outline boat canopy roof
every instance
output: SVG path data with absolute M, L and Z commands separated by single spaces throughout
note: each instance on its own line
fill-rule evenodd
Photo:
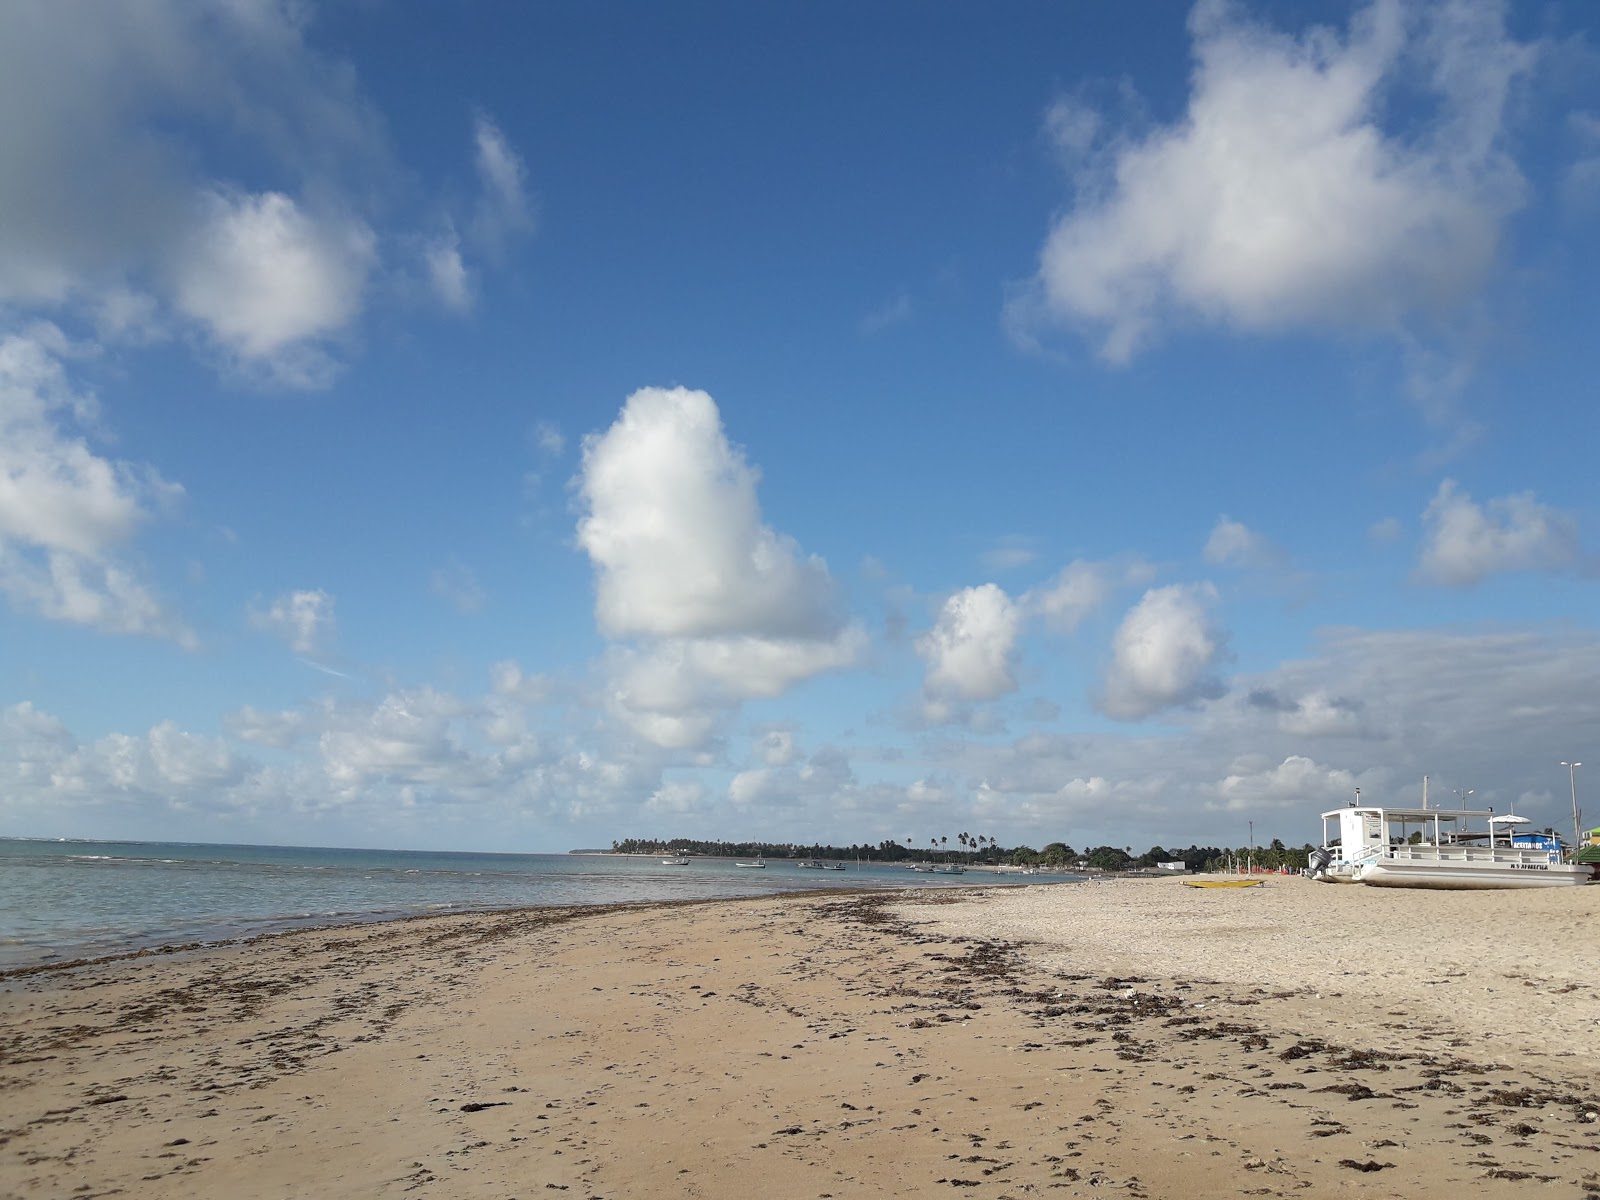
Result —
M 1375 815 L 1386 821 L 1405 822 L 1439 821 L 1443 823 L 1501 821 L 1505 820 L 1491 810 L 1470 810 L 1435 807 L 1423 808 L 1408 808 L 1360 805 L 1350 805 L 1322 813 L 1323 820 L 1338 818 L 1343 813 L 1352 812 Z

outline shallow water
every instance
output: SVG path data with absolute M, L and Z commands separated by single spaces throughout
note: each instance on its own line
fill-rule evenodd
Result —
M 806 870 L 776 859 L 764 870 L 737 868 L 731 859 L 691 859 L 689 866 L 667 867 L 656 858 L 591 855 L 528 855 L 164 843 L 0 840 L 0 968 L 178 943 L 215 941 L 296 926 L 362 921 L 431 912 L 737 896 L 823 888 L 961 886 L 1018 881 L 981 871 L 955 876 L 914 873 L 900 867 L 850 863 L 845 871 Z

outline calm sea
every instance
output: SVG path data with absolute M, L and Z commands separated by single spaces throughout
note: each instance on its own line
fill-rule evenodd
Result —
M 175 943 L 214 941 L 306 925 L 355 922 L 431 912 L 737 896 L 816 888 L 993 885 L 998 877 L 985 871 L 956 876 L 919 874 L 896 867 L 849 864 L 845 871 L 808 870 L 770 859 L 765 870 L 737 868 L 731 860 L 692 859 L 689 866 L 665 866 L 659 859 L 584 855 L 523 855 L 123 842 L 0 840 L 0 969 Z

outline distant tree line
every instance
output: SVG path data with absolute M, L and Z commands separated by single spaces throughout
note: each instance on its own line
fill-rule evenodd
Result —
M 929 838 L 927 847 L 887 839 L 875 844 L 834 845 L 817 843 L 731 842 L 681 838 L 629 838 L 612 842 L 612 852 L 645 855 L 672 853 L 710 857 L 861 860 L 893 863 L 933 859 L 970 865 L 1005 865 L 1113 871 L 1154 868 L 1161 863 L 1182 862 L 1189 871 L 1225 871 L 1248 862 L 1270 871 L 1285 867 L 1297 871 L 1305 867 L 1311 846 L 1287 847 L 1277 838 L 1265 847 L 1231 849 L 1212 846 L 1168 849 L 1158 845 L 1136 856 L 1129 847 L 1096 846 L 1080 852 L 1064 842 L 1054 841 L 1037 850 L 1025 845 L 1005 848 L 989 836 L 961 833 L 952 849 L 948 837 Z
M 1208 871 L 1228 871 L 1252 866 L 1272 871 L 1286 869 L 1296 873 L 1308 867 L 1308 857 L 1314 848 L 1310 842 L 1298 847 L 1286 846 L 1280 839 L 1273 839 L 1268 846 L 1240 847 L 1218 852 L 1204 863 L 1201 869 Z

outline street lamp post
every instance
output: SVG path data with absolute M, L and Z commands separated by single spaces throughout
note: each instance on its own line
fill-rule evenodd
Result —
M 1465 791 L 1458 789 L 1453 789 L 1460 801 L 1460 809 L 1465 810 L 1467 806 L 1467 798 L 1476 793 L 1472 788 Z
M 1562 761 L 1560 765 L 1569 767 L 1569 784 L 1571 789 L 1572 803 L 1574 840 L 1572 853 L 1576 854 L 1580 839 L 1580 812 L 1577 804 L 1575 784 L 1575 771 L 1584 764 L 1576 761 L 1570 762 Z

